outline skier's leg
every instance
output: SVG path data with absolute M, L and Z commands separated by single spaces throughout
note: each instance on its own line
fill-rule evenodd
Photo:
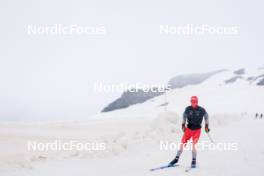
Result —
M 196 145 L 199 139 L 201 131 L 201 129 L 197 129 L 199 130 L 194 130 L 193 133 L 192 140 L 193 138 L 192 149 L 192 158 L 191 167 L 196 167 L 196 162 L 197 152 Z
M 176 156 L 169 164 L 169 166 L 173 166 L 174 164 L 178 163 L 180 156 L 183 151 L 184 150 L 179 149 L 181 150 L 178 150 Z
M 192 147 L 192 159 L 196 159 L 197 154 L 196 145 L 197 144 L 193 144 Z
M 174 164 L 178 163 L 181 153 L 182 155 L 183 149 L 183 148 L 191 137 L 191 130 L 187 128 L 186 129 L 182 138 L 179 150 L 177 152 L 176 156 L 169 164 L 169 166 L 173 166 Z
M 179 150 L 177 152 L 176 156 L 169 164 L 169 166 L 173 166 L 174 164 L 178 163 L 181 153 L 182 155 L 184 144 L 182 143 L 181 142 Z
M 191 167 L 196 167 L 196 160 L 197 152 L 196 147 L 196 143 L 193 143 L 192 148 L 192 158 Z

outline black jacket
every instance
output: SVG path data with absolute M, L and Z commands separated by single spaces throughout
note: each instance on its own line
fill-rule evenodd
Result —
M 208 119 L 208 115 L 206 111 L 203 107 L 197 106 L 197 108 L 193 108 L 192 106 L 188 106 L 185 110 L 183 114 L 183 123 L 185 124 L 187 120 L 187 127 L 191 129 L 191 130 L 200 129 L 202 123 L 204 117 L 205 119 L 205 123 L 207 124 L 209 123 Z

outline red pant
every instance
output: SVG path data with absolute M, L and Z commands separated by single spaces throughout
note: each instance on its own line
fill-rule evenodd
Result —
M 198 141 L 200 136 L 201 130 L 201 129 L 192 130 L 188 128 L 187 127 L 182 138 L 181 142 L 184 144 L 188 142 L 189 139 L 190 141 L 191 137 L 193 142 L 195 145 Z

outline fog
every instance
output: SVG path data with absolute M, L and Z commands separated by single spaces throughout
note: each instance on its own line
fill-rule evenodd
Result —
M 110 93 L 97 93 L 93 91 L 94 83 L 112 84 L 141 82 L 146 84 L 155 83 L 160 84 L 165 83 L 172 77 L 178 74 L 204 72 L 220 69 L 256 68 L 263 66 L 263 2 L 255 0 L 239 1 L 178 1 L 118 1 L 114 0 L 110 1 L 105 0 L 93 1 L 64 1 L 60 0 L 30 1 L 17 1 L 12 0 L 0 2 L 0 17 L 1 21 L 0 44 L 0 119 L 5 120 L 84 119 L 98 112 L 105 106 L 120 95 L 120 92 Z M 29 35 L 27 29 L 28 25 L 53 25 L 60 24 L 66 26 L 75 24 L 81 26 L 103 26 L 106 30 L 106 35 Z M 171 34 L 165 35 L 160 35 L 160 25 L 183 26 L 189 24 L 219 26 L 238 26 L 238 33 L 234 35 L 175 35 Z

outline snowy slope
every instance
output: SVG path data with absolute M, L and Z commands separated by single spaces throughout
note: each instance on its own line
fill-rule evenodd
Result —
M 202 84 L 169 91 L 164 95 L 157 97 L 144 103 L 135 105 L 125 109 L 99 114 L 92 119 L 85 121 L 46 123 L 0 123 L 0 146 L 0 175 L 7 176 L 37 176 L 56 175 L 70 176 L 74 175 L 83 176 L 91 175 L 104 176 L 130 176 L 152 176 L 175 175 L 190 175 L 205 176 L 209 175 L 220 176 L 246 176 L 250 174 L 258 176 L 263 175 L 264 143 L 262 139 L 264 131 L 264 119 L 255 119 L 255 112 L 263 113 L 264 97 L 263 91 L 264 87 L 256 85 L 256 81 L 250 82 L 245 79 L 241 79 L 231 84 L 225 84 L 224 81 L 235 76 L 231 70 L 217 75 L 209 79 Z M 189 98 L 192 94 L 200 97 L 200 104 L 206 108 L 210 116 L 211 135 L 216 143 L 225 142 L 234 142 L 238 144 L 238 151 L 214 151 L 204 150 L 198 152 L 198 169 L 188 174 L 183 171 L 190 165 L 191 151 L 185 151 L 180 161 L 180 167 L 150 173 L 149 169 L 155 167 L 166 164 L 175 156 L 175 149 L 167 150 L 160 150 L 160 142 L 165 141 L 178 143 L 182 135 L 181 128 L 181 114 L 186 106 L 189 105 Z M 52 141 L 56 139 L 67 141 L 72 139 L 84 142 L 89 141 L 104 142 L 108 145 L 106 151 L 94 152 L 81 151 L 39 152 L 27 152 L 26 145 L 28 140 L 35 140 L 41 142 Z M 263 74 L 263 70 L 254 70 L 246 73 L 243 77 L 257 76 Z M 210 141 L 203 132 L 200 141 Z M 168 102 L 167 112 L 164 112 L 164 105 L 165 98 Z
M 122 109 L 111 112 L 99 114 L 93 117 L 98 118 L 106 118 L 117 117 L 124 118 L 147 117 L 152 118 L 156 117 L 156 114 L 164 111 L 164 106 L 160 106 L 166 102 L 164 101 L 168 102 L 167 110 L 173 112 L 182 113 L 184 109 L 189 103 L 189 98 L 193 95 L 197 95 L 200 100 L 200 105 L 205 107 L 210 114 L 217 114 L 222 112 L 239 114 L 247 112 L 248 113 L 254 113 L 263 111 L 264 107 L 264 86 L 257 86 L 256 84 L 259 80 L 250 81 L 246 80 L 251 77 L 256 77 L 260 75 L 264 75 L 264 69 L 257 69 L 253 70 L 247 70 L 243 76 L 242 74 L 243 79 L 239 79 L 233 83 L 226 84 L 225 81 L 237 75 L 234 74 L 233 71 L 226 71 L 213 76 L 204 82 L 198 85 L 188 86 L 184 88 L 180 89 L 173 89 L 169 91 L 164 95 L 159 96 L 149 100 L 141 104 L 134 105 L 126 109 Z

